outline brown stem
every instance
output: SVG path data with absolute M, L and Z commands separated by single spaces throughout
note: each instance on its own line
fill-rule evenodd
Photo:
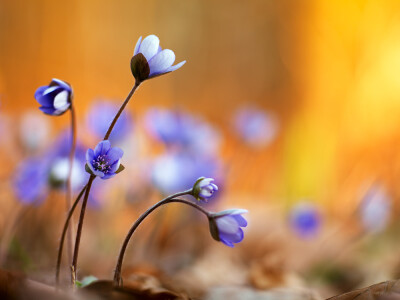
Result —
M 186 204 L 191 206 L 199 210 L 203 213 L 208 217 L 210 213 L 200 206 L 196 204 L 191 201 L 183 199 L 177 199 L 176 197 L 189 194 L 193 191 L 188 189 L 188 191 L 177 193 L 166 198 L 158 202 L 152 206 L 141 215 L 134 223 L 130 229 L 124 241 L 119 254 L 115 270 L 114 279 L 114 286 L 121 286 L 121 272 L 124 255 L 128 244 L 133 234 L 137 228 L 146 217 L 152 212 L 159 207 L 168 203 L 177 202 Z
M 73 164 L 75 155 L 76 143 L 76 121 L 75 110 L 72 99 L 71 102 L 70 108 L 71 124 L 71 147 L 69 157 L 69 167 L 67 180 L 66 201 L 66 208 L 67 214 L 71 210 L 72 202 L 72 176 Z M 68 226 L 67 233 L 67 260 L 71 262 L 72 256 L 72 252 L 73 246 L 72 242 L 73 238 L 74 225 L 73 222 L 69 228 Z
M 72 206 L 68 213 L 66 221 L 65 221 L 60 241 L 60 245 L 59 245 L 57 261 L 56 270 L 56 284 L 58 287 L 59 283 L 59 276 L 61 263 L 62 257 L 63 247 L 65 238 L 69 224 L 71 218 L 78 203 L 87 187 L 87 184 L 81 191 Z M 72 260 L 72 256 L 71 254 L 71 258 Z
M 75 242 L 75 244 L 72 263 L 71 267 L 72 269 L 72 278 L 71 280 L 74 287 L 75 285 L 75 281 L 77 277 L 76 275 L 77 273 L 77 264 L 79 248 L 82 230 L 84 217 L 88 198 L 91 187 L 94 180 L 96 176 L 92 175 L 91 175 L 88 182 L 86 189 L 84 198 L 82 203 L 80 216 L 78 224 Z
M 126 106 L 140 84 L 136 81 L 134 85 L 119 110 L 115 116 L 106 133 L 103 139 L 103 140 L 107 140 L 109 137 L 116 123 L 122 112 Z

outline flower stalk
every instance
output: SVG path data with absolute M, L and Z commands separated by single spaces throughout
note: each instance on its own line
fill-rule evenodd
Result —
M 56 286 L 60 285 L 59 284 L 59 277 L 61 264 L 63 248 L 64 243 L 66 234 L 67 234 L 67 230 L 69 225 L 70 220 L 74 212 L 76 207 L 80 200 L 83 194 L 87 187 L 87 185 L 85 185 L 79 194 L 69 211 L 67 217 L 66 221 L 65 221 L 61 237 L 60 242 L 57 259 L 56 272 Z M 71 250 L 71 260 L 72 258 L 72 248 Z
M 203 213 L 208 217 L 210 213 L 200 206 L 193 202 L 188 200 L 176 198 L 180 196 L 192 194 L 192 189 L 186 191 L 174 194 L 169 196 L 158 202 L 152 206 L 141 215 L 134 223 L 130 229 L 121 247 L 118 258 L 115 270 L 114 277 L 114 286 L 118 287 L 122 285 L 121 276 L 121 272 L 123 261 L 124 255 L 126 251 L 127 246 L 132 236 L 138 227 L 143 221 L 146 217 L 159 207 L 169 203 L 176 202 L 183 203 L 191 206 L 197 209 Z
M 76 117 L 75 110 L 72 98 L 71 99 L 70 108 L 71 130 L 71 147 L 69 157 L 69 167 L 66 186 L 66 211 L 68 215 L 71 210 L 72 204 L 72 173 L 76 147 Z M 73 244 L 72 245 L 73 237 L 74 226 L 73 222 L 70 227 L 67 226 L 67 258 L 69 262 L 72 258 Z M 58 277 L 56 274 L 56 280 L 58 284 Z

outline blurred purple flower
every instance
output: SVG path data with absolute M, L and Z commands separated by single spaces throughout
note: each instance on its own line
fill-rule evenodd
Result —
M 183 149 L 190 151 L 197 154 L 212 155 L 216 154 L 218 152 L 221 140 L 218 132 L 209 125 L 198 118 L 186 113 L 164 109 L 156 108 L 148 110 L 145 116 L 145 127 L 146 129 L 152 137 L 162 142 L 169 147 Z
M 251 146 L 259 148 L 264 147 L 271 143 L 277 135 L 278 125 L 276 119 L 271 115 L 267 113 L 257 109 L 251 108 L 243 108 L 237 112 L 235 116 L 235 130 L 243 140 Z
M 152 180 L 156 187 L 164 194 L 170 194 L 181 190 L 185 190 L 191 187 L 196 180 L 202 175 L 205 174 L 211 177 L 215 177 L 218 167 L 217 161 L 213 159 L 200 156 L 194 156 L 184 152 L 169 153 L 169 152 L 164 154 L 156 159 L 153 165 L 152 172 Z
M 34 96 L 41 106 L 38 108 L 46 114 L 56 116 L 60 115 L 66 112 L 71 105 L 71 101 L 73 94 L 71 86 L 67 83 L 59 79 L 53 78 L 50 84 L 46 86 L 42 86 L 37 89 Z
M 390 215 L 392 206 L 391 199 L 387 194 L 386 190 L 380 186 L 373 186 L 368 192 L 365 196 L 362 202 L 361 207 L 361 219 L 364 226 L 367 231 L 374 233 L 381 232 L 386 228 L 388 223 L 390 219 Z
M 313 205 L 310 203 L 306 203 L 302 202 L 304 203 L 299 203 L 294 206 L 290 214 L 290 224 L 292 228 L 296 234 L 303 238 L 310 238 L 316 236 L 320 228 L 321 222 L 321 217 L 319 212 L 315 205 Z
M 86 153 L 86 161 L 89 168 L 92 174 L 101 178 L 102 179 L 108 179 L 114 176 L 120 167 L 120 161 L 123 155 L 122 149 L 115 147 L 111 147 L 110 141 L 106 140 L 99 143 L 94 150 L 88 149 Z
M 215 179 L 211 178 L 200 177 L 195 183 L 192 190 L 192 194 L 198 201 L 202 201 L 207 202 L 209 198 L 213 196 L 214 192 L 218 190 L 218 186 L 213 183 L 212 183 Z
M 86 123 L 90 131 L 95 135 L 97 139 L 102 139 L 107 131 L 119 108 L 119 106 L 112 102 L 106 101 L 97 101 L 92 104 L 87 115 L 87 121 Z M 114 144 L 122 140 L 132 131 L 133 125 L 132 119 L 129 114 L 124 111 L 119 118 L 109 138 L 110 141 Z
M 16 196 L 22 203 L 29 204 L 37 204 L 41 202 L 45 197 L 47 193 L 48 168 L 48 164 L 47 160 L 39 158 L 32 158 L 21 162 L 14 173 L 13 184 L 13 189 Z
M 186 61 L 183 61 L 174 66 L 172 66 L 175 60 L 175 55 L 173 51 L 168 49 L 162 50 L 159 39 L 156 35 L 150 35 L 142 40 L 142 36 L 138 40 L 134 50 L 134 56 L 132 60 L 133 62 L 136 56 L 140 53 L 142 54 L 148 63 L 149 73 L 146 78 L 139 78 L 137 74 L 133 71 L 135 78 L 140 81 L 165 74 L 174 71 L 178 69 L 185 64 Z
M 226 245 L 230 247 L 234 247 L 234 243 L 238 243 L 242 241 L 244 237 L 244 233 L 241 227 L 247 227 L 247 221 L 241 214 L 249 212 L 247 210 L 241 209 L 230 209 L 217 213 L 212 213 L 209 217 L 210 231 L 212 236 L 215 240 L 220 241 Z

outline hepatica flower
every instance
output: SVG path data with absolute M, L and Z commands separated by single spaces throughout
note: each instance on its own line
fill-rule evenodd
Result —
M 173 66 L 172 66 L 175 60 L 175 55 L 173 51 L 168 49 L 162 50 L 158 36 L 150 35 L 145 38 L 140 37 L 135 47 L 133 56 L 131 62 L 131 70 L 137 82 L 139 82 L 174 71 L 180 68 L 187 61 L 183 61 Z
M 218 190 L 218 188 L 216 184 L 212 183 L 215 179 L 211 178 L 200 177 L 195 183 L 192 190 L 192 194 L 198 201 L 202 201 L 207 202 L 209 198 L 213 196 L 214 192 Z
M 95 148 L 94 150 L 88 148 L 86 155 L 86 170 L 91 174 L 99 177 L 102 179 L 108 179 L 114 176 L 125 168 L 119 163 L 123 155 L 123 151 L 117 147 L 111 147 L 110 141 L 106 140 L 100 142 Z
M 320 213 L 316 206 L 309 203 L 300 203 L 295 205 L 292 210 L 290 216 L 290 224 L 292 228 L 295 232 L 298 235 L 302 238 L 310 238 L 316 236 L 320 229 L 321 225 L 321 218 Z
M 226 245 L 230 247 L 234 247 L 234 243 L 238 243 L 242 241 L 244 237 L 244 233 L 241 227 L 246 227 L 247 223 L 246 219 L 241 214 L 246 213 L 249 211 L 242 209 L 230 209 L 217 213 L 213 213 L 209 215 L 209 219 L 210 231 L 212 236 L 215 240 L 220 241 Z
M 73 95 L 71 86 L 67 83 L 59 79 L 53 78 L 49 85 L 39 87 L 36 91 L 34 97 L 42 106 L 38 108 L 46 114 L 56 116 L 60 115 L 66 112 L 70 106 Z

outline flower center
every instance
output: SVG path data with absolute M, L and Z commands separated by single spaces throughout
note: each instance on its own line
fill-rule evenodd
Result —
M 92 164 L 95 170 L 103 172 L 105 174 L 106 174 L 110 171 L 111 167 L 109 164 L 108 160 L 106 159 L 106 155 L 99 155 L 97 158 L 92 161 Z

